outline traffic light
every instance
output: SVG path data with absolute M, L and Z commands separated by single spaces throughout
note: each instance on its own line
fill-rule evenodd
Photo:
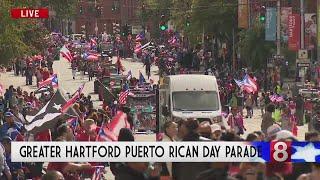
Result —
M 112 11 L 115 11 L 116 9 L 115 5 L 113 3 L 112 7 Z
M 259 20 L 261 23 L 264 23 L 266 19 L 266 7 L 265 6 L 261 6 Z
M 161 15 L 161 20 L 159 26 L 160 30 L 163 31 L 164 31 L 168 29 L 168 25 L 166 24 L 165 17 L 164 15 Z
M 79 8 L 79 13 L 82 14 L 83 14 L 83 7 L 81 5 Z
M 189 27 L 191 24 L 190 20 L 190 16 L 187 16 L 186 23 L 186 27 Z

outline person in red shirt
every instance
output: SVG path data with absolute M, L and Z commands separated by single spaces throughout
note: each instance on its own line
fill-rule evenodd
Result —
M 50 71 L 49 73 L 48 68 L 43 68 L 42 77 L 43 79 L 42 80 L 44 81 L 50 77 Z
M 87 170 L 94 169 L 94 167 L 92 167 L 90 163 L 80 163 L 82 164 L 67 162 L 59 162 L 61 163 L 54 162 L 50 162 L 48 165 L 47 170 L 50 171 L 54 170 L 62 173 L 65 179 L 70 180 L 80 180 L 80 176 L 79 174 Z M 65 124 L 62 124 L 57 128 L 58 138 L 55 140 L 60 141 L 72 141 L 73 139 L 73 133 L 71 128 Z
M 96 141 L 97 135 L 100 129 L 95 123 L 96 122 L 92 119 L 86 119 L 83 124 L 83 128 L 81 132 L 77 134 L 76 139 L 76 141 Z M 82 176 L 87 177 L 92 177 L 95 171 L 95 168 L 90 168 L 92 169 L 88 169 L 82 172 Z M 94 166 L 101 166 L 104 164 L 94 162 L 90 162 L 91 165 Z

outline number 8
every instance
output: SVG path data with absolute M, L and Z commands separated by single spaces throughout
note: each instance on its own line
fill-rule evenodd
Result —
M 277 142 L 274 146 L 274 150 L 275 150 L 273 154 L 273 159 L 277 161 L 278 162 L 283 162 L 287 160 L 288 158 L 287 148 L 287 144 L 284 142 Z M 283 155 L 280 159 L 279 154 L 283 154 Z M 280 146 L 284 147 L 281 149 L 279 149 L 279 145 Z

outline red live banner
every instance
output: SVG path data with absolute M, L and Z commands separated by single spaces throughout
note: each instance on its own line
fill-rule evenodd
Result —
M 49 16 L 49 12 L 48 8 L 31 9 L 25 8 L 19 9 L 21 8 L 13 8 L 15 9 L 11 9 L 11 17 L 16 19 L 23 18 L 48 18 Z
M 297 51 L 300 49 L 300 35 L 301 31 L 300 26 L 301 23 L 300 16 L 299 14 L 290 14 L 288 18 L 288 47 L 290 50 Z

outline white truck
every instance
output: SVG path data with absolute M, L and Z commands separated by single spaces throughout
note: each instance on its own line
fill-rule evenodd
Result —
M 221 114 L 221 106 L 217 81 L 215 76 L 204 75 L 189 74 L 177 75 L 168 76 L 164 78 L 163 83 L 160 83 L 159 88 L 157 92 L 157 132 L 164 132 L 161 128 L 166 120 L 170 120 L 177 121 L 183 119 L 194 118 L 200 121 L 200 122 L 207 121 L 211 123 L 217 123 L 223 126 L 223 122 Z

